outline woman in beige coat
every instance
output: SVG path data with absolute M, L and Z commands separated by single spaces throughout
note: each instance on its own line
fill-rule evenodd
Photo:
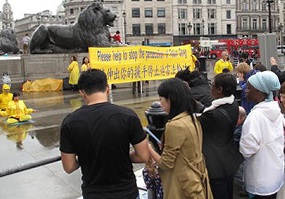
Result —
M 180 79 L 175 78 L 173 79 L 167 80 L 160 85 L 158 89 L 161 104 L 165 111 L 168 114 L 169 120 L 166 125 L 163 140 L 163 151 L 161 156 L 153 150 L 150 144 L 149 148 L 151 155 L 157 163 L 159 167 L 159 173 L 161 177 L 164 195 L 164 199 L 213 199 L 208 180 L 208 176 L 203 155 L 202 154 L 202 132 L 200 124 L 197 120 L 193 113 L 195 103 L 188 86 Z

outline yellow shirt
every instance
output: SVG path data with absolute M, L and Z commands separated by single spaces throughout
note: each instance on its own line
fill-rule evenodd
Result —
M 4 93 L 0 94 L 0 109 L 2 110 L 6 110 L 8 107 L 8 103 L 12 101 L 13 95 L 12 93 Z
M 223 69 L 227 68 L 228 69 L 231 71 L 233 70 L 233 67 L 230 61 L 225 61 L 222 59 L 220 59 L 220 60 L 216 62 L 214 69 L 215 74 L 218 74 L 222 73 Z
M 23 100 L 18 100 L 20 101 L 13 101 L 9 102 L 8 107 L 6 111 L 6 115 L 9 117 L 19 118 L 24 115 L 29 114 L 33 112 L 33 109 L 28 109 L 25 104 Z
M 90 64 L 89 63 L 87 64 L 83 64 L 81 67 L 81 72 L 86 71 L 90 68 Z

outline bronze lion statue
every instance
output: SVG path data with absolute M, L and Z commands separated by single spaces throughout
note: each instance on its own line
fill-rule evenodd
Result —
M 116 15 L 109 10 L 104 8 L 101 3 L 95 2 L 86 7 L 79 15 L 77 22 L 73 24 L 69 25 L 40 25 L 34 32 L 31 39 L 30 46 L 30 50 L 31 54 L 63 53 L 70 52 L 88 52 L 88 47 L 101 46 L 110 46 L 110 33 L 107 26 L 113 26 L 113 23 L 116 17 Z
M 7 53 L 12 53 L 14 54 L 19 53 L 18 43 L 16 39 L 16 34 L 15 36 L 14 31 L 8 28 L 7 29 L 3 29 L 0 33 L 0 55 Z

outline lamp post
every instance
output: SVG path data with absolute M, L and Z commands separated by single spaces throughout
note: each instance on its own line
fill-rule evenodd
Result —
M 267 5 L 268 3 L 269 15 L 269 33 L 272 33 L 272 28 L 271 13 L 271 3 L 274 3 L 274 0 L 266 0 Z
M 281 47 L 281 51 L 283 55 L 283 46 L 282 43 L 283 45 L 282 39 L 282 35 L 283 27 L 284 27 L 282 23 L 280 23 L 278 27 L 279 35 L 279 44 Z
M 191 33 L 192 25 L 190 21 L 187 26 L 189 34 L 190 36 Z
M 204 23 L 205 23 L 204 19 L 202 19 L 202 35 L 204 35 Z
M 124 22 L 123 20 L 124 33 L 124 37 L 125 45 L 127 43 L 126 32 L 126 24 L 127 26 L 126 19 L 126 14 L 125 9 L 122 13 L 123 18 Z

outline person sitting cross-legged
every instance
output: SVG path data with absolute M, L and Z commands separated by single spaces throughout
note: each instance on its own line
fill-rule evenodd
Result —
M 6 121 L 7 124 L 12 124 L 20 122 L 24 122 L 32 119 L 31 115 L 28 114 L 32 113 L 37 111 L 36 110 L 31 108 L 27 108 L 27 107 L 23 100 L 20 100 L 20 93 L 16 92 L 14 92 L 13 95 L 13 99 L 10 103 L 9 101 L 8 107 L 6 111 L 6 116 L 7 114 L 8 118 Z

